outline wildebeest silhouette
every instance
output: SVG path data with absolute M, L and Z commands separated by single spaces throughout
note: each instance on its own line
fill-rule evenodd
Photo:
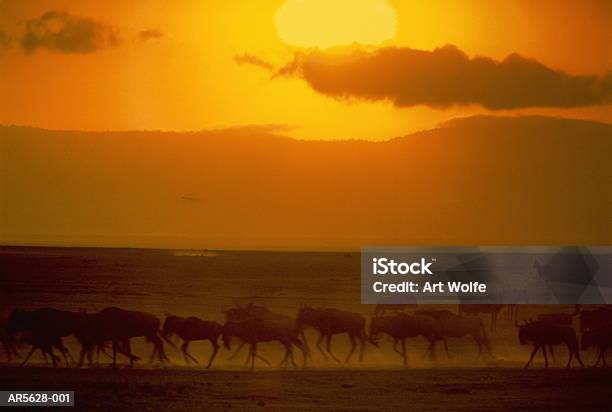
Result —
M 25 365 L 35 351 L 39 348 L 44 356 L 50 355 L 55 367 L 57 364 L 56 357 L 53 353 L 53 348 L 58 349 L 63 356 L 67 365 L 70 365 L 69 359 L 74 363 L 74 359 L 63 343 L 62 338 L 74 333 L 79 322 L 82 316 L 80 313 L 49 308 L 43 308 L 32 311 L 28 311 L 15 309 L 9 316 L 7 327 L 7 332 L 9 336 L 14 336 L 21 335 L 21 341 L 32 346 L 31 350 L 24 360 L 21 365 Z
M 197 317 L 193 317 L 184 318 L 176 316 L 167 316 L 162 327 L 162 335 L 168 339 L 172 335 L 176 335 L 183 340 L 181 348 L 185 361 L 188 365 L 190 360 L 198 364 L 198 360 L 188 353 L 188 347 L 190 342 L 195 341 L 208 340 L 212 345 L 213 351 L 206 368 L 210 368 L 214 360 L 219 348 L 218 340 L 222 333 L 223 326 L 216 322 L 203 320 Z
M 603 366 L 607 366 L 605 355 L 608 348 L 612 347 L 612 324 L 610 325 L 592 329 L 588 329 L 581 333 L 581 349 L 586 350 L 592 347 L 596 347 L 598 350 L 598 356 L 594 366 L 598 366 L 601 360 L 603 362 Z
M 242 321 L 252 319 L 260 319 L 278 324 L 280 327 L 289 329 L 297 329 L 297 323 L 296 319 L 289 316 L 273 312 L 264 306 L 256 305 L 251 302 L 247 305 L 239 305 L 223 311 L 227 321 Z M 246 344 L 243 340 L 242 342 L 228 359 L 231 360 L 235 358 Z M 307 357 L 309 355 L 309 349 L 302 335 L 302 340 L 305 347 Z M 267 363 L 267 360 L 257 354 L 258 358 Z
M 444 338 L 440 337 L 437 331 L 436 325 L 434 320 L 425 316 L 412 316 L 405 314 L 399 314 L 394 316 L 378 317 L 373 318 L 370 324 L 369 340 L 373 345 L 378 346 L 377 340 L 380 333 L 384 333 L 393 338 L 394 342 L 393 350 L 402 357 L 404 366 L 407 366 L 407 362 L 406 339 L 421 336 L 428 340 L 429 344 L 428 353 L 433 354 L 434 346 L 437 339 L 444 340 Z M 401 342 L 401 352 L 396 348 Z
M 574 355 L 582 367 L 584 366 L 579 353 L 578 340 L 574 329 L 568 325 L 539 321 L 530 321 L 521 325 L 515 324 L 518 329 L 518 336 L 520 345 L 532 344 L 534 348 L 527 363 L 524 368 L 528 368 L 538 350 L 542 349 L 545 361 L 545 367 L 549 366 L 546 351 L 546 346 L 551 346 L 565 344 L 569 351 L 569 358 L 566 367 L 569 368 Z
M 447 338 L 460 338 L 466 336 L 471 336 L 474 340 L 478 349 L 478 355 L 480 356 L 484 347 L 489 355 L 493 357 L 490 346 L 485 327 L 482 319 L 475 317 L 467 317 L 458 315 L 446 310 L 421 310 L 415 312 L 415 315 L 427 316 L 435 320 L 437 332 L 440 337 Z M 447 356 L 449 356 L 448 348 L 446 344 L 446 340 L 443 340 Z
M 571 327 L 573 323 L 573 318 L 579 313 L 580 309 L 580 305 L 575 305 L 575 309 L 573 313 L 549 313 L 541 314 L 537 315 L 536 320 L 542 322 L 563 325 L 569 326 Z M 554 350 L 554 346 L 550 345 L 547 347 L 550 352 L 552 358 L 552 362 L 555 363 Z
M 143 337 L 154 346 L 150 358 L 151 364 L 157 355 L 159 361 L 163 363 L 169 360 L 165 354 L 160 329 L 160 320 L 155 315 L 145 312 L 126 310 L 116 307 L 110 307 L 88 316 L 87 320 L 77 332 L 77 337 L 91 344 L 102 344 L 111 341 L 113 350 L 113 356 L 112 367 L 117 365 L 117 352 L 122 353 L 130 359 L 130 367 L 139 358 L 131 354 L 130 342 L 131 338 Z
M 344 363 L 348 363 L 357 347 L 357 340 L 359 340 L 361 345 L 359 360 L 362 361 L 367 338 L 365 330 L 365 319 L 361 314 L 330 308 L 313 308 L 303 304 L 298 313 L 298 326 L 301 332 L 309 326 L 320 332 L 316 345 L 323 357 L 328 359 L 320 344 L 325 338 L 326 342 L 326 352 L 337 362 L 341 361 L 331 352 L 331 340 L 334 335 L 347 333 L 351 342 L 351 349 L 346 358 Z
M 246 362 L 251 362 L 251 369 L 255 369 L 255 357 L 262 359 L 257 353 L 257 343 L 277 341 L 283 345 L 285 349 L 285 354 L 281 363 L 282 366 L 287 366 L 289 359 L 293 366 L 297 366 L 293 355 L 292 346 L 293 344 L 302 350 L 305 366 L 306 362 L 306 354 L 304 346 L 298 335 L 298 331 L 295 325 L 289 325 L 267 319 L 251 318 L 246 320 L 234 321 L 227 321 L 223 327 L 222 338 L 225 347 L 230 351 L 232 337 L 237 337 L 249 345 L 249 354 Z

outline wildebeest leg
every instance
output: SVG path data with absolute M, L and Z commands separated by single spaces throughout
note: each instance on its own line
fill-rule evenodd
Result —
M 399 339 L 394 337 L 394 344 L 392 348 L 394 352 L 395 352 L 401 356 L 402 356 L 402 354 L 400 350 L 399 351 L 398 346 L 400 342 L 400 340 Z
M 254 370 L 255 364 L 255 359 L 257 348 L 257 344 L 256 342 L 251 344 L 251 370 Z
M 155 356 L 158 355 L 159 347 L 155 342 L 151 341 L 153 343 L 153 347 L 154 346 L 150 357 L 149 364 L 153 364 Z
M 291 343 L 283 343 L 283 345 L 285 349 L 285 353 L 283 358 L 279 365 L 279 366 L 284 367 L 286 367 L 288 364 L 289 358 L 291 351 Z
M 582 367 L 584 367 L 584 364 L 580 356 L 580 353 L 577 347 L 575 347 L 574 349 L 573 347 L 574 353 L 574 354 L 576 358 L 581 366 Z
M 573 357 L 574 353 L 574 351 L 568 346 L 569 357 L 568 358 L 568 363 L 566 364 L 566 368 L 569 368 L 571 364 L 571 361 Z
M 331 351 L 331 343 L 332 335 L 326 335 L 326 349 L 329 354 L 336 362 L 340 363 L 340 361 Z
M 472 335 L 478 347 L 478 355 L 479 359 L 482 353 L 482 343 L 480 337 L 476 335 Z
M 360 333 L 359 337 L 361 344 L 361 346 L 359 356 L 359 362 L 363 362 L 364 356 L 365 347 L 367 339 L 365 335 L 365 333 L 361 332 L 363 333 Z
M 63 343 L 61 339 L 55 344 L 55 347 L 59 350 L 63 357 L 66 363 L 66 367 L 70 365 L 69 359 L 75 364 L 76 364 L 76 360 L 75 360 L 70 352 Z
M 309 357 L 311 356 L 309 347 L 308 342 L 306 338 L 304 330 L 302 329 L 299 334 L 302 341 L 303 342 L 304 352 L 307 357 Z
M 188 348 L 190 341 L 184 341 L 184 342 L 181 346 L 181 350 L 183 354 L 185 362 L 189 365 L 190 360 L 193 360 L 196 364 L 200 363 L 195 358 L 188 353 Z
M 556 363 L 554 354 L 554 350 L 553 345 L 548 345 L 549 349 L 549 350 L 551 354 L 552 363 L 554 364 Z
M 357 345 L 355 337 L 353 334 L 349 334 L 349 337 L 351 341 L 351 349 L 346 358 L 344 364 L 348 363 L 353 354 L 355 350 Z
M 447 359 L 451 359 L 448 347 L 447 340 L 444 338 L 442 338 L 442 340 L 445 350 L 447 357 Z
M 266 365 L 271 366 L 271 365 L 270 361 L 255 352 L 254 355 L 254 356 L 264 362 Z M 245 366 L 248 366 L 249 362 L 250 361 L 252 356 L 251 356 L 253 352 L 249 348 L 249 353 L 245 361 Z M 251 346 L 248 347 L 251 348 Z
M 606 348 L 602 346 L 600 354 L 603 364 L 604 367 L 607 367 L 606 357 L 605 356 Z
M 306 366 L 307 358 L 307 352 L 304 343 L 298 339 L 293 340 L 293 344 L 301 350 L 303 355 L 303 362 L 304 360 L 303 366 L 305 367 Z M 292 364 L 292 366 L 296 367 L 298 366 L 294 359 L 293 350 L 291 353 L 291 357 L 290 357 Z
M 265 363 L 267 364 L 265 365 L 271 366 L 271 365 L 270 361 L 256 353 L 255 352 L 255 357 L 256 357 Z
M 324 334 L 320 333 L 316 345 L 322 355 L 326 361 L 329 361 L 329 358 L 324 351 L 321 345 L 322 342 L 324 338 Z
M 219 346 L 217 342 L 213 340 L 211 340 L 212 345 L 213 347 L 213 351 L 208 363 L 206 367 L 207 369 L 210 368 L 217 353 L 219 349 Z
M 401 340 L 402 351 L 403 357 L 403 366 L 407 367 L 407 358 L 406 347 L 405 343 L 406 339 L 405 338 Z
M 231 357 L 228 357 L 228 360 L 233 360 L 239 353 L 244 346 L 245 346 L 246 342 L 242 341 L 238 347 L 234 352 L 234 353 L 229 356 Z
M 162 339 L 156 334 L 155 335 L 149 336 L 148 340 L 153 343 L 154 347 L 151 357 L 150 363 L 153 363 L 154 355 L 156 354 L 160 363 L 164 363 L 169 360 L 164 351 Z
M 117 341 L 113 340 L 112 342 L 113 358 L 112 362 L 111 367 L 116 367 L 117 355 Z
M 85 345 L 82 344 L 81 346 L 81 350 L 78 363 L 78 367 L 82 367 L 84 362 L 87 351 L 85 348 Z
M 539 346 L 534 346 L 534 350 L 532 352 L 530 357 L 528 361 L 524 367 L 524 369 L 527 369 L 531 363 L 536 353 L 540 348 Z
M 32 346 L 32 348 L 26 357 L 20 365 L 22 367 L 26 364 L 29 359 L 36 350 L 37 348 L 36 346 Z
M 545 368 L 547 368 L 549 366 L 547 354 L 546 347 L 546 345 L 542 345 L 542 350 L 545 362 Z

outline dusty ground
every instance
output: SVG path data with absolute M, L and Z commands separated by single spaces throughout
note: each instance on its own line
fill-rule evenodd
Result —
M 201 410 L 346 411 L 451 410 L 455 411 L 476 410 L 539 410 L 543 411 L 562 410 L 570 411 L 607 410 L 612 409 L 612 369 L 558 369 L 524 371 L 518 368 L 373 370 L 308 370 L 286 371 L 207 371 L 199 369 L 168 368 L 164 369 L 66 369 L 1 367 L 0 372 L 0 389 L 56 389 L 75 390 L 77 409 L 114 411 L 125 410 Z

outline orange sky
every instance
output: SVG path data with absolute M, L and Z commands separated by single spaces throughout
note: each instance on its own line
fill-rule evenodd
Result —
M 480 54 L 499 60 L 514 52 L 570 74 L 603 75 L 612 68 L 612 4 L 608 1 L 427 1 L 340 0 L 335 2 L 312 0 L 305 10 L 298 0 L 237 1 L 114 1 L 82 2 L 45 0 L 24 2 L 0 1 L 0 108 L 0 124 L 16 124 L 58 129 L 108 130 L 144 129 L 189 130 L 247 124 L 283 124 L 292 127 L 287 133 L 301 138 L 355 138 L 382 139 L 432 127 L 445 120 L 462 115 L 488 112 L 479 106 L 432 108 L 424 106 L 396 107 L 387 101 L 337 100 L 312 90 L 309 84 L 296 77 L 272 78 L 270 72 L 254 65 L 238 65 L 234 57 L 247 53 L 278 66 L 286 62 L 303 46 L 328 47 L 356 41 L 374 46 L 389 45 L 429 50 L 451 43 L 472 57 Z M 108 35 L 117 35 L 117 44 L 106 44 L 94 50 L 67 51 L 43 45 L 26 51 L 21 42 L 29 21 L 51 11 L 67 12 L 69 16 L 93 19 Z M 610 121 L 612 114 L 610 105 L 565 109 L 522 109 L 520 113 L 536 113 Z

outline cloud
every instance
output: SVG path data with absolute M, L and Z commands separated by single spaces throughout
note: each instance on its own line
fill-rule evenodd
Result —
M 239 64 L 247 64 L 256 66 L 270 71 L 274 70 L 274 65 L 271 63 L 255 55 L 247 53 L 243 53 L 245 54 L 239 55 L 234 57 L 234 61 Z
M 164 35 L 160 30 L 156 29 L 146 29 L 148 30 L 143 30 L 139 32 L 138 37 L 141 41 L 145 41 L 149 40 L 158 39 L 164 36 Z
M 21 39 L 21 45 L 26 52 L 30 53 L 42 48 L 61 53 L 88 53 L 117 46 L 121 43 L 118 31 L 106 24 L 86 17 L 72 15 L 66 12 L 54 11 L 48 11 L 39 17 L 27 21 L 25 32 Z
M 417 50 L 408 48 L 386 47 L 371 51 L 354 47 L 323 51 L 307 51 L 296 54 L 292 60 L 282 67 L 273 71 L 273 76 L 292 76 L 302 78 L 317 92 L 336 98 L 356 98 L 375 101 L 388 100 L 398 107 L 422 105 L 438 108 L 444 108 L 455 105 L 479 105 L 491 110 L 512 109 L 531 107 L 552 107 L 565 108 L 607 104 L 612 102 L 612 71 L 602 77 L 591 75 L 574 76 L 548 67 L 537 61 L 512 54 L 500 62 L 487 57 L 470 57 L 454 46 L 448 45 L 431 51 Z

